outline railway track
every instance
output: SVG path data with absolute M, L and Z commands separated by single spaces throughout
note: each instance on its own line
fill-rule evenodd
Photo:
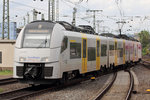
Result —
M 42 86 L 38 85 L 40 86 L 29 87 L 15 90 L 7 92 L 1 93 L 0 96 L 0 100 L 19 100 L 24 98 L 27 97 L 39 94 L 43 93 L 49 90 L 52 90 L 53 88 L 49 86 Z
M 103 89 L 104 90 L 100 92 L 99 95 L 95 96 L 97 97 L 93 99 L 98 100 L 100 100 L 107 92 L 111 87 L 116 79 L 117 75 L 117 73 L 114 73 L 114 75 L 111 82 Z
M 133 90 L 134 84 L 134 78 L 131 72 L 129 71 L 131 70 L 125 70 L 129 73 L 130 77 L 130 84 L 129 89 L 126 96 L 125 100 L 129 100 L 131 96 Z
M 142 60 L 140 63 L 140 64 L 149 69 L 150 69 L 150 61 L 143 59 Z
M 69 86 L 75 85 L 80 83 L 82 82 L 91 79 L 88 77 L 86 78 L 82 78 L 73 80 L 70 82 L 65 83 L 64 85 L 60 85 L 56 86 L 57 85 L 53 86 L 42 86 L 38 85 L 40 86 L 30 87 L 24 88 L 15 90 L 2 93 L 0 93 L 0 100 L 17 100 L 24 99 L 28 97 L 32 96 L 32 97 L 40 94 L 40 95 L 47 92 L 51 91 L 51 92 L 56 90 L 60 90 Z M 103 75 L 100 75 L 96 77 L 102 76 Z M 102 74 L 104 75 L 107 73 Z
M 80 78 L 82 79 L 77 79 L 67 83 L 63 85 L 53 86 L 42 86 L 38 85 L 40 86 L 30 87 L 24 88 L 15 90 L 2 93 L 0 93 L 0 100 L 17 100 L 24 99 L 28 97 L 32 96 L 32 97 L 40 94 L 40 95 L 47 92 L 51 91 L 51 92 L 56 90 L 60 90 L 66 87 L 81 83 L 82 82 L 90 79 L 88 78 Z M 114 73 L 114 75 L 111 83 L 110 84 L 112 85 L 108 85 L 101 93 L 100 96 L 96 96 L 98 97 L 94 100 L 99 100 L 99 98 L 103 97 L 104 94 L 110 89 L 113 84 L 113 83 L 115 80 L 117 76 L 117 73 Z M 98 77 L 104 75 L 109 73 L 105 73 L 103 74 L 98 76 Z
M 17 79 L 11 78 L 7 78 L 5 79 L 0 79 L 0 85 L 4 85 L 14 83 L 18 82 L 17 81 Z
M 94 100 L 98 100 L 103 99 L 103 98 L 108 92 L 109 91 L 110 91 L 112 87 L 114 82 L 116 81 L 117 73 L 114 73 L 114 75 L 112 79 L 108 85 L 100 92 L 98 94 L 94 99 Z M 129 73 L 130 79 L 130 81 L 129 88 L 128 88 L 126 96 L 125 95 L 124 100 L 129 100 L 130 99 L 133 88 L 134 84 L 134 79 L 132 73 L 131 74 L 130 70 L 124 70 Z
M 48 92 L 52 91 L 51 92 L 56 90 L 60 90 L 69 86 L 71 86 L 77 84 L 78 84 L 83 81 L 88 80 L 86 79 L 79 79 L 69 82 L 65 83 L 67 84 L 61 85 L 56 85 L 58 86 L 54 85 L 53 86 L 51 85 L 52 86 L 48 85 L 50 86 L 46 85 L 48 86 L 44 85 L 46 86 L 41 85 L 43 86 L 39 85 L 37 86 L 24 88 L 15 90 L 2 93 L 0 93 L 0 100 L 17 100 L 24 99 L 28 97 L 32 96 L 32 97 L 37 95 L 40 94 L 40 95 L 44 93 Z

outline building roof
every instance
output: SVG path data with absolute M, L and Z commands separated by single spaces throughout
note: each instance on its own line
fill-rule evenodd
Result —
M 0 40 L 0 43 L 15 43 L 17 41 L 15 40 Z

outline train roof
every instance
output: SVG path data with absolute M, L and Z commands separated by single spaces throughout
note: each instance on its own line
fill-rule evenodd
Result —
M 139 41 L 135 39 L 132 37 L 126 36 L 128 35 L 123 34 L 119 35 L 121 34 L 117 35 L 115 35 L 111 33 L 103 33 L 99 35 L 102 36 L 115 38 L 128 40 L 139 42 Z
M 80 32 L 88 34 L 97 35 L 99 35 L 94 31 L 94 30 L 91 26 L 87 25 L 79 25 L 78 27 L 74 26 L 71 24 L 65 21 L 57 21 L 55 22 L 47 20 L 36 20 L 38 21 L 34 21 L 30 23 L 41 22 L 47 22 L 55 24 L 57 23 L 63 26 L 67 31 Z M 120 35 L 115 35 L 111 33 L 101 33 L 103 34 L 98 34 L 101 36 L 105 37 L 109 37 L 113 38 L 122 39 L 134 41 L 138 42 L 140 42 L 132 37 L 130 37 L 124 34 Z

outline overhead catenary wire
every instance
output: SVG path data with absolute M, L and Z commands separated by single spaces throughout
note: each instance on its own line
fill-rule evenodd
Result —
M 42 9 L 37 7 L 31 6 L 18 2 L 14 1 L 10 1 L 10 3 L 15 3 L 13 4 L 21 5 L 26 7 L 33 8 L 47 12 L 45 9 Z
M 82 3 L 89 2 L 87 3 L 85 4 L 91 4 L 89 3 L 91 1 L 89 0 L 77 0 L 79 1 L 80 4 L 75 4 L 71 2 L 65 2 L 68 1 L 72 1 L 70 0 L 59 0 L 65 3 L 64 4 L 72 8 L 76 7 L 75 6 L 78 8 L 77 19 L 79 16 L 82 20 L 82 17 L 85 17 L 86 15 L 84 12 L 84 11 L 89 9 L 89 7 L 87 7 Z M 41 10 L 45 13 L 44 14 L 46 13 L 47 15 L 47 10 L 42 8 L 35 7 L 26 3 L 26 4 L 20 2 L 15 0 L 10 0 L 10 3 L 13 4 L 14 4 L 27 7 L 30 8 L 36 8 L 37 10 Z M 108 19 L 112 21 L 113 21 L 114 24 L 115 21 L 119 21 L 119 17 L 116 16 L 116 17 L 109 16 L 104 14 L 100 13 L 101 16 L 100 17 L 98 13 L 97 17 L 100 19 L 104 19 L 102 20 L 107 19 Z M 123 20 L 124 18 L 124 12 L 122 7 L 121 4 L 123 1 L 121 0 L 115 0 L 116 4 L 118 4 L 117 6 L 120 12 L 119 13 L 122 17 Z M 25 9 L 17 8 L 14 9 L 17 11 L 14 11 L 18 13 L 16 14 L 21 14 L 17 12 L 20 10 L 21 12 L 25 11 L 30 12 Z M 143 25 L 147 26 L 146 25 L 148 24 L 144 24 L 147 20 L 146 18 L 145 21 L 142 17 L 142 21 L 138 23 L 142 23 L 142 26 L 140 26 L 142 30 Z M 68 9 L 69 12 L 72 12 L 72 9 Z M 90 21 L 93 19 L 89 18 L 91 19 L 85 19 Z M 68 14 L 71 15 L 71 14 L 72 13 Z M 76 1 L 78 1 L 76 0 L 74 0 Z M 109 23 L 111 23 L 110 21 Z M 110 26 L 109 24 L 108 26 Z

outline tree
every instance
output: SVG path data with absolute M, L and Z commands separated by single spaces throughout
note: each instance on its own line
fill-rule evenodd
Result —
M 142 31 L 138 34 L 140 39 L 140 41 L 142 45 L 143 51 L 142 49 L 143 53 L 143 54 L 147 54 L 145 53 L 150 52 L 149 50 L 150 46 L 150 33 L 148 31 L 144 30 L 145 31 Z

